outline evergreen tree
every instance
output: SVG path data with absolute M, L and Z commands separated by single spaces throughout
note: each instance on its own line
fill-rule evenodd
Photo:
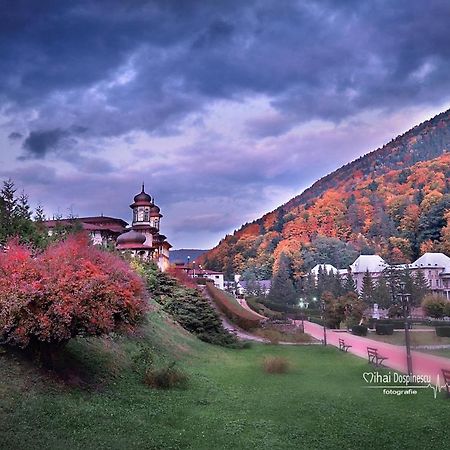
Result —
M 369 271 L 367 269 L 366 272 L 363 278 L 363 283 L 361 293 L 361 300 L 368 305 L 372 305 L 374 302 L 374 292 L 375 288 L 373 280 L 371 275 Z
M 332 286 L 331 291 L 335 297 L 339 297 L 343 295 L 344 293 L 342 279 L 339 273 L 334 273 L 336 274 L 331 273 L 332 281 Z
M 40 232 L 34 223 L 31 219 L 32 212 L 28 202 L 28 196 L 23 192 L 16 198 L 16 189 L 13 181 L 9 179 L 3 182 L 3 187 L 0 193 L 0 243 L 4 243 L 9 239 L 13 237 L 18 237 L 22 243 L 27 243 L 42 247 L 43 241 L 43 236 L 47 233 Z
M 15 223 L 15 213 L 17 204 L 17 200 L 15 196 L 16 189 L 14 183 L 11 179 L 9 179 L 3 182 L 3 187 L 0 192 L 0 242 L 5 243 L 8 238 L 14 236 L 15 232 L 14 227 Z
M 344 293 L 353 293 L 357 294 L 357 291 L 355 282 L 351 273 L 352 272 L 349 272 L 346 277 L 343 287 Z
M 34 221 L 37 223 L 41 223 L 45 221 L 46 219 L 46 218 L 43 206 L 40 203 L 36 208 L 34 215 Z
M 430 293 L 430 290 L 428 282 L 422 270 L 418 270 L 413 276 L 412 290 L 411 295 L 412 293 L 412 300 L 414 305 L 420 305 L 424 297 Z
M 391 292 L 384 274 L 381 274 L 378 278 L 375 284 L 373 295 L 373 302 L 378 304 L 379 308 L 387 308 L 392 304 L 391 296 Z
M 269 294 L 269 300 L 277 303 L 286 304 L 295 304 L 297 301 L 297 297 L 292 280 L 291 280 L 290 276 L 289 259 L 283 254 L 280 256 L 279 267 L 275 275 L 272 280 L 271 288 Z

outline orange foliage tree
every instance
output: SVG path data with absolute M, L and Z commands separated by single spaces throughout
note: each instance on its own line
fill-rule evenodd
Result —
M 56 352 L 75 336 L 99 336 L 115 331 L 129 331 L 139 322 L 146 308 L 145 291 L 141 278 L 135 274 L 127 263 L 118 257 L 89 245 L 87 237 L 78 234 L 52 246 L 40 254 L 34 256 L 28 248 L 15 242 L 9 242 L 6 251 L 0 255 L 0 340 L 7 344 L 29 349 L 39 357 L 44 366 L 52 368 Z

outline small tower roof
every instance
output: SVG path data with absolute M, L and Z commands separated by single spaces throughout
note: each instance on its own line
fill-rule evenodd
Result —
M 152 204 L 152 199 L 150 195 L 145 192 L 145 187 L 143 182 L 142 184 L 142 188 L 141 192 L 134 197 L 134 202 L 137 203 L 147 203 Z

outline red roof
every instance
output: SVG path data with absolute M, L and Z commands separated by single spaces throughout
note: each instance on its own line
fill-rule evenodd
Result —
M 105 216 L 94 216 L 90 217 L 83 217 L 71 219 L 47 220 L 43 222 L 46 227 L 50 229 L 54 228 L 59 224 L 73 224 L 80 223 L 84 230 L 91 231 L 109 231 L 115 233 L 122 233 L 125 229 L 128 224 L 123 220 L 118 218 L 114 218 Z

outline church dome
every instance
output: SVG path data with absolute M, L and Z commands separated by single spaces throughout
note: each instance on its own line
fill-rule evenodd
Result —
M 135 203 L 140 202 L 152 203 L 152 201 L 151 196 L 144 192 L 144 184 L 142 184 L 142 191 L 134 197 L 134 201 Z
M 160 208 L 158 206 L 154 205 L 150 208 L 150 212 L 151 216 L 153 214 L 151 213 L 159 215 L 160 211 Z
M 118 246 L 129 245 L 141 245 L 145 243 L 146 238 L 143 234 L 138 232 L 134 230 L 130 230 L 130 231 L 123 233 L 117 237 L 117 244 Z

